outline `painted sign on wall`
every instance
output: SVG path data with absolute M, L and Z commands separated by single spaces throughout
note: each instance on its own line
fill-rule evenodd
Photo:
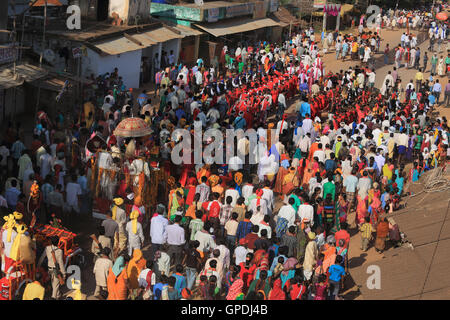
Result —
M 210 8 L 212 9 L 208 9 L 207 14 L 208 14 L 208 18 L 207 21 L 210 22 L 215 22 L 219 20 L 219 16 L 220 12 L 219 8 Z
M 232 6 L 226 8 L 226 17 L 228 18 L 246 15 L 251 14 L 253 13 L 254 3 L 243 3 L 243 4 Z

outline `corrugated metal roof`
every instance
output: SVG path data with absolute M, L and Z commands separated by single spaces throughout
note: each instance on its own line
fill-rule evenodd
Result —
M 213 35 L 217 37 L 225 35 L 255 30 L 267 27 L 280 26 L 280 24 L 272 19 L 268 18 L 259 19 L 255 20 L 250 18 L 244 19 L 240 18 L 238 19 L 234 19 L 201 25 L 203 24 L 196 24 L 194 25 Z
M 138 50 L 154 45 L 161 42 L 164 42 L 179 38 L 184 38 L 185 36 L 174 32 L 167 28 L 163 27 L 149 31 L 141 33 L 130 34 L 130 36 L 140 42 L 141 42 L 142 46 L 128 39 L 124 36 L 111 40 L 107 40 L 97 43 L 92 44 L 97 48 L 106 53 L 110 55 L 115 55 Z
M 158 43 L 160 42 L 164 42 L 179 38 L 184 38 L 185 36 L 174 32 L 167 28 L 163 27 L 162 28 L 158 28 L 147 32 L 147 36 Z
M 139 41 L 146 47 L 148 47 L 156 44 L 159 43 L 155 41 L 149 37 L 150 32 L 141 33 L 129 35 L 133 38 Z
M 16 74 L 18 75 L 16 79 L 14 79 L 13 70 L 13 64 L 9 64 L 4 66 L 0 67 L 0 89 L 6 89 L 22 85 L 25 81 L 30 82 L 45 77 L 48 73 L 45 69 L 29 64 L 20 64 L 16 65 Z
M 139 50 L 146 47 L 144 46 L 140 46 L 124 37 L 121 37 L 116 39 L 103 41 L 104 42 L 94 44 L 94 46 L 101 50 L 102 51 L 110 55 L 115 55 L 138 50 Z

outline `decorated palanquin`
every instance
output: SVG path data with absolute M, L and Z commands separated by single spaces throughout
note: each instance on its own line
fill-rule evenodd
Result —
M 152 211 L 158 203 L 158 195 L 166 195 L 170 188 L 167 186 L 168 176 L 165 170 L 160 169 L 156 160 L 159 152 L 153 149 L 144 157 L 127 157 L 122 154 L 113 153 L 108 151 L 97 151 L 90 160 L 90 165 L 88 171 L 88 176 L 89 186 L 93 196 L 93 216 L 99 218 L 104 218 L 104 216 L 111 207 L 113 203 L 113 199 L 118 196 L 126 200 L 125 210 L 128 216 L 134 203 L 138 200 L 140 205 L 144 206 L 147 213 Z

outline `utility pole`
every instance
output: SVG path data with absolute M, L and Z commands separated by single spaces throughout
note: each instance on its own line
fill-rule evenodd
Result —
M 327 18 L 327 14 L 325 8 L 326 5 L 327 7 L 327 2 L 326 0 L 324 5 L 323 12 L 323 25 L 322 32 L 326 32 Z
M 43 32 L 43 36 L 42 45 L 39 63 L 39 67 L 42 67 L 43 53 L 44 53 L 45 41 L 46 28 L 47 18 L 47 0 L 45 0 L 44 13 L 44 19 Z
M 45 47 L 45 36 L 46 32 L 47 16 L 47 0 L 45 0 L 44 13 L 44 19 L 43 34 L 43 38 L 41 52 L 40 57 L 39 66 L 41 69 L 42 65 L 43 55 Z M 36 115 L 38 110 L 40 99 L 40 93 L 41 89 L 40 82 L 39 82 L 38 86 L 37 99 L 36 98 L 35 117 Z
M 11 5 L 13 9 L 14 14 L 13 23 L 13 47 L 12 45 L 14 57 L 13 68 L 13 75 L 15 81 L 17 79 L 16 68 L 16 62 L 17 58 L 16 49 L 16 11 L 15 0 L 11 0 Z

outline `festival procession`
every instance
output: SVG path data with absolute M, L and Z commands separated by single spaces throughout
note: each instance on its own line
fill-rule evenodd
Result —
M 353 274 L 356 258 L 381 259 L 410 242 L 395 214 L 410 206 L 409 201 L 414 196 L 413 187 L 435 172 L 442 173 L 433 190 L 448 191 L 450 185 L 444 175 L 449 157 L 450 58 L 449 25 L 450 7 L 446 1 L 416 1 L 421 7 L 382 2 L 375 16 L 366 10 L 344 14 L 339 28 L 334 21 L 341 18 L 341 2 L 338 7 L 325 7 L 302 18 L 305 23 L 285 26 L 276 42 L 271 37 L 221 36 L 223 46 L 212 51 L 196 50 L 196 60 L 188 59 L 187 46 L 152 51 L 148 61 L 132 61 L 138 68 L 112 62 L 105 67 L 92 57 L 90 68 L 98 63 L 98 72 L 84 78 L 80 73 L 66 84 L 52 103 L 42 103 L 47 81 L 37 85 L 38 101 L 24 95 L 26 112 L 8 117 L 3 113 L 0 146 L 0 209 L 3 219 L 1 231 L 1 300 L 353 300 L 359 284 Z M 60 1 L 31 1 L 30 8 L 49 14 Z M 126 37 L 128 46 L 146 42 L 145 31 Z M 116 50 L 124 43 L 86 45 L 89 50 Z M 77 106 L 66 96 L 75 89 L 77 78 L 82 88 Z M 208 25 L 192 24 L 184 30 L 205 31 Z M 141 71 L 137 84 L 130 85 L 132 70 Z M 152 12 L 165 1 L 146 1 Z M 50 53 L 43 51 L 40 68 L 46 67 Z M 65 47 L 53 53 L 64 62 Z M 43 36 L 56 41 L 49 25 Z M 0 85 L 8 84 L 7 74 L 0 72 Z M 213 2 L 192 2 L 192 6 L 212 6 Z M 22 21 L 21 8 L 15 7 L 17 19 Z M 1 107 L 14 102 L 6 97 Z M 117 15 L 113 23 L 123 23 Z M 83 57 L 79 70 L 85 69 Z

